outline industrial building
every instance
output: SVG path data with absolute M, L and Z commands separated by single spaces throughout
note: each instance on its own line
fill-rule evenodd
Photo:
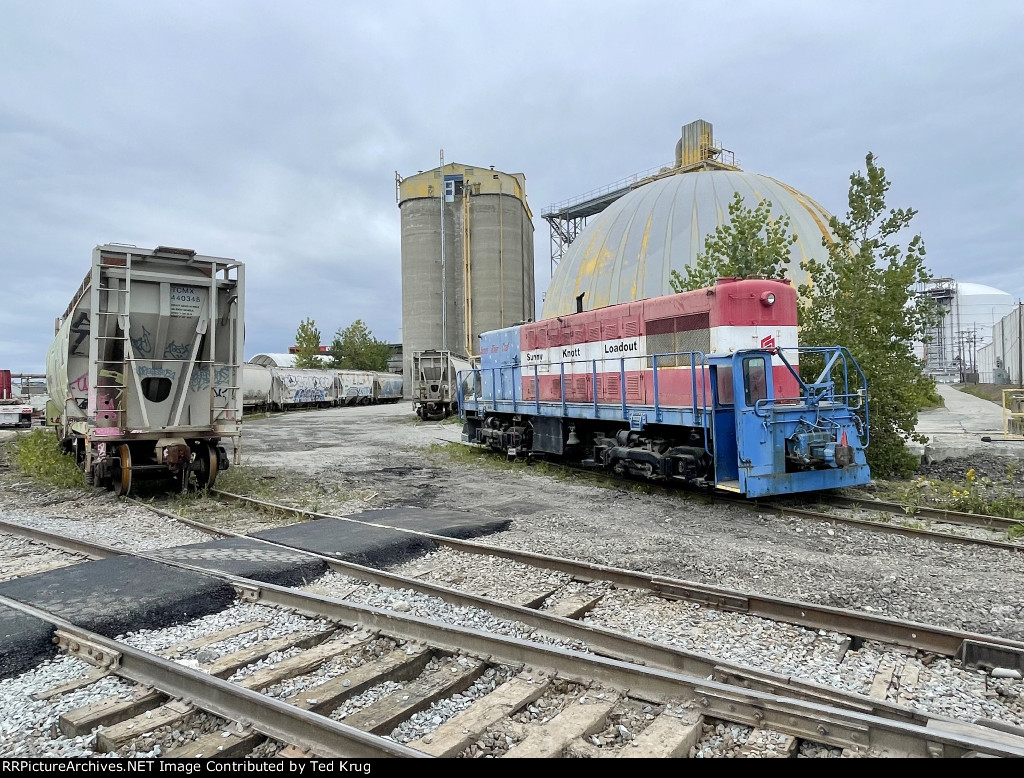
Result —
M 405 177 L 396 174 L 396 197 L 401 216 L 403 378 L 407 395 L 412 385 L 411 359 L 416 352 L 434 349 L 472 358 L 478 355 L 478 339 L 481 332 L 535 319 L 534 234 L 532 215 L 525 195 L 525 175 L 453 163 L 444 164 L 442 155 L 440 167 Z
M 733 154 L 714 139 L 712 125 L 700 119 L 682 127 L 673 163 L 549 208 L 542 213 L 551 230 L 553 276 L 544 300 L 542 319 L 576 311 L 576 298 L 582 294 L 584 310 L 672 293 L 669 279 L 672 269 L 682 273 L 703 249 L 705 237 L 728 219 L 728 205 L 737 191 L 751 209 L 763 200 L 771 201 L 773 217 L 787 216 L 798 241 L 792 245 L 788 275 L 797 285 L 806 280 L 799 263 L 808 258 L 827 261 L 827 251 L 822 245 L 822 237 L 832 238 L 828 225 L 832 216 L 807 195 L 773 178 L 740 170 Z
M 1010 310 L 993 325 L 988 342 L 979 348 L 977 354 L 977 365 L 980 382 L 1024 387 L 1024 303 L 1011 304 Z
M 984 347 L 992 344 L 993 327 L 1016 307 L 1010 294 L 983 284 L 957 281 L 951 278 L 936 278 L 919 288 L 918 293 L 933 299 L 942 315 L 938 323 L 927 331 L 925 343 L 919 347 L 919 354 L 924 360 L 926 372 L 940 383 L 994 383 L 995 364 L 982 361 L 981 354 Z

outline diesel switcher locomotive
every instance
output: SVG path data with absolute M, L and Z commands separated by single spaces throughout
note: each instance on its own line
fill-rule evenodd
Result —
M 850 353 L 842 346 L 802 347 L 797 346 L 797 295 L 787 281 L 721 279 L 714 287 L 617 305 L 487 332 L 481 335 L 481 367 L 460 373 L 459 404 L 464 441 L 484 445 L 512 456 L 562 456 L 579 458 L 586 465 L 659 480 L 692 482 L 752 498 L 867 484 L 868 404 L 866 379 Z

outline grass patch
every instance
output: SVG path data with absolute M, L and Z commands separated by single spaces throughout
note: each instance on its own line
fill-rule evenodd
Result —
M 277 477 L 264 472 L 262 468 L 254 468 L 243 465 L 231 465 L 227 471 L 219 474 L 214 485 L 214 489 L 259 499 L 272 500 L 275 496 L 277 491 L 276 484 Z
M 880 482 L 877 494 L 879 498 L 902 502 L 908 515 L 914 515 L 923 507 L 943 508 L 976 515 L 1000 517 L 1023 521 L 1019 529 L 1012 527 L 1010 538 L 1024 536 L 1024 500 L 1015 487 L 1016 466 L 1011 463 L 1007 467 L 1005 479 L 978 476 L 972 467 L 961 481 L 921 477 L 908 481 Z
M 961 392 L 993 402 L 1001 407 L 1003 400 L 1002 392 L 1004 388 L 1012 388 L 999 385 L 989 384 L 957 384 L 953 386 Z
M 83 474 L 75 464 L 73 457 L 63 454 L 59 448 L 55 432 L 47 428 L 38 428 L 22 433 L 7 444 L 7 454 L 14 467 L 23 475 L 48 486 L 73 489 L 87 490 Z
M 472 446 L 461 443 L 438 443 L 427 447 L 427 456 L 437 462 L 476 465 L 507 471 L 519 470 L 529 467 L 532 472 L 565 482 L 577 483 L 584 482 L 589 485 L 620 491 L 646 494 L 667 493 L 668 487 L 661 483 L 624 479 L 610 474 L 602 470 L 584 470 L 568 468 L 539 459 L 528 460 L 521 458 L 510 460 L 501 453 L 482 446 Z
M 436 462 L 441 461 L 459 464 L 477 464 L 498 469 L 509 470 L 516 466 L 517 461 L 509 461 L 497 453 L 484 447 L 467 445 L 462 443 L 449 442 L 451 443 L 436 443 L 428 446 L 426 452 L 428 457 Z
M 364 499 L 367 495 L 317 483 L 309 483 L 289 476 L 289 474 L 263 467 L 248 467 L 244 465 L 232 465 L 228 470 L 219 475 L 214 487 L 218 490 L 269 502 L 274 502 L 305 511 L 320 512 L 330 512 L 337 509 L 338 505 L 357 498 Z M 186 506 L 191 495 L 180 495 Z M 198 496 L 205 496 L 205 492 L 198 492 Z

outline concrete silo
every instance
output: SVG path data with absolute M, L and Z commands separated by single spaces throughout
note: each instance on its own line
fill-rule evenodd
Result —
M 477 356 L 479 333 L 535 318 L 533 223 L 525 192 L 525 176 L 453 163 L 407 177 L 396 176 L 397 198 L 401 216 L 403 375 L 407 394 L 412 383 L 411 362 L 414 352 L 432 349 L 450 351 L 460 356 Z

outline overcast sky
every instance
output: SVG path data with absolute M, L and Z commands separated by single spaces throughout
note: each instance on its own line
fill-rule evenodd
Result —
M 770 175 L 806 193 L 832 212 L 845 213 L 848 177 L 872 150 L 892 181 L 889 205 L 918 209 L 913 230 L 923 234 L 933 274 L 988 284 L 1024 297 L 1021 227 L 1024 188 L 1024 3 L 1018 2 L 546 2 L 352 2 L 0 0 L 0 368 L 41 373 L 54 325 L 88 269 L 92 247 L 105 242 L 181 246 L 247 263 L 247 354 L 286 349 L 303 317 L 313 317 L 328 343 L 335 330 L 362 317 L 377 338 L 395 341 L 401 325 L 400 220 L 394 178 L 437 166 L 441 148 L 446 160 L 524 173 L 535 224 L 538 304 L 550 278 L 548 225 L 539 216 L 545 206 L 671 161 L 682 124 L 705 118 L 744 170 Z

